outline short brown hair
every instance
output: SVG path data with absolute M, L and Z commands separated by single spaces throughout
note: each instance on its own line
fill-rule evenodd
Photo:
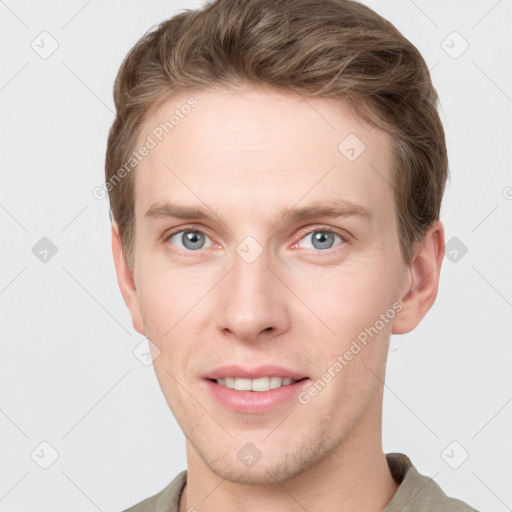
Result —
M 304 96 L 340 99 L 354 108 L 362 119 L 390 134 L 393 139 L 393 184 L 401 253 L 407 265 L 412 261 L 414 242 L 422 240 L 430 224 L 439 218 L 442 198 L 448 173 L 448 165 L 444 131 L 437 111 L 438 97 L 425 62 L 418 50 L 389 22 L 364 5 L 352 0 L 214 0 L 198 10 L 188 10 L 171 18 L 143 36 L 128 53 L 119 70 L 114 86 L 115 118 L 108 137 L 105 169 L 106 181 L 110 184 L 135 149 L 141 126 L 149 114 L 178 92 L 202 89 L 214 82 L 223 88 L 243 83 L 270 87 L 278 91 L 294 92 Z M 118 225 L 128 266 L 133 270 L 134 214 L 134 174 L 129 173 L 108 190 L 112 214 Z

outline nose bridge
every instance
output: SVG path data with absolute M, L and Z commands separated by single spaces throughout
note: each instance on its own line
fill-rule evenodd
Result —
M 233 333 L 238 338 L 248 340 L 254 339 L 265 330 L 272 328 L 276 333 L 288 327 L 288 316 L 282 286 L 269 268 L 271 264 L 271 254 L 251 237 L 247 237 L 237 247 L 233 257 L 232 269 L 229 273 L 222 288 L 217 319 L 219 329 Z

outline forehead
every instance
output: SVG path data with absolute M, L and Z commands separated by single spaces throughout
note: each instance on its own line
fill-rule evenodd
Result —
M 282 93 L 260 88 L 243 88 L 236 90 L 208 90 L 200 92 L 183 92 L 166 103 L 145 121 L 139 137 L 139 146 L 146 144 L 151 147 L 135 171 L 135 198 L 136 216 L 142 216 L 152 206 L 166 201 L 191 205 L 214 206 L 236 214 L 252 215 L 261 210 L 263 201 L 266 210 L 281 210 L 299 202 L 302 206 L 324 199 L 332 204 L 337 198 L 362 205 L 377 216 L 390 214 L 394 203 L 391 175 L 391 139 L 389 135 L 364 123 L 346 104 L 323 98 L 306 98 L 296 94 Z

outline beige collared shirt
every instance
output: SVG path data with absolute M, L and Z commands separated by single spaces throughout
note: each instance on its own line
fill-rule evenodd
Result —
M 387 462 L 393 477 L 400 485 L 395 495 L 388 505 L 384 508 L 383 512 L 478 512 L 467 504 L 457 499 L 449 497 L 444 493 L 434 480 L 419 473 L 406 455 L 399 453 L 386 454 Z M 124 512 L 179 512 L 179 503 L 181 495 L 186 483 L 187 469 L 176 476 L 172 482 L 159 493 L 146 499 Z

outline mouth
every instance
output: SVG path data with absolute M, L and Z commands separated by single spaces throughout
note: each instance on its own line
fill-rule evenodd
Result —
M 260 376 L 255 378 L 239 377 L 228 377 L 204 378 L 205 390 L 220 406 L 233 412 L 245 415 L 263 415 L 281 407 L 288 407 L 297 402 L 297 396 L 307 387 L 311 381 L 308 377 L 301 377 L 297 378 L 277 376 Z
M 305 373 L 285 367 L 270 364 L 266 364 L 255 367 L 248 367 L 237 364 L 231 364 L 211 370 L 202 376 L 206 391 L 218 404 L 234 412 L 244 414 L 264 414 L 282 406 L 289 405 L 296 401 L 299 393 L 307 386 L 310 379 Z
M 221 386 L 234 390 L 239 391 L 266 392 L 283 387 L 289 386 L 307 379 L 307 376 L 299 379 L 293 379 L 288 377 L 272 376 L 265 376 L 253 379 L 240 377 L 227 377 L 215 379 L 206 379 Z

